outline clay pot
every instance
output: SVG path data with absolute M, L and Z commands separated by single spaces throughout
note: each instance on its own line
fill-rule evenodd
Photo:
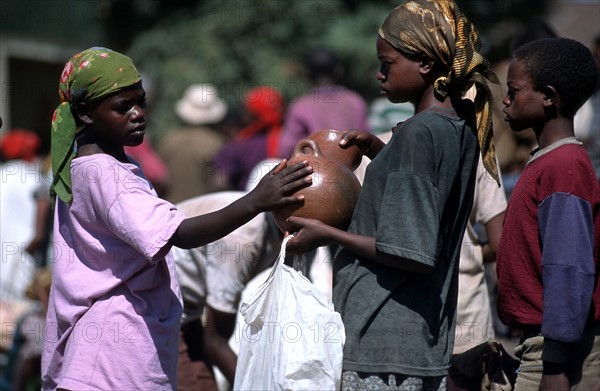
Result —
M 341 149 L 338 144 L 341 132 L 330 130 L 324 130 L 313 134 L 309 137 L 298 142 L 290 159 L 289 165 L 306 159 L 313 168 L 312 185 L 297 192 L 305 196 L 305 201 L 302 206 L 286 207 L 272 212 L 277 225 L 282 231 L 295 232 L 296 228 L 286 221 L 289 216 L 296 216 L 317 219 L 329 225 L 342 229 L 346 229 L 350 221 L 361 187 L 359 181 L 352 171 L 360 164 L 362 156 L 358 148 Z
M 339 145 L 343 132 L 341 131 L 330 129 L 325 129 L 315 132 L 308 136 L 308 139 L 314 140 L 318 145 L 323 156 L 327 159 L 335 161 L 348 167 L 352 171 L 356 170 L 362 162 L 362 154 L 359 148 L 354 145 L 345 149 L 341 148 Z

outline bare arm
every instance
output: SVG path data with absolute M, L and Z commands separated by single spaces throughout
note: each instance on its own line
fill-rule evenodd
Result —
M 232 386 L 234 383 L 234 379 L 237 362 L 237 356 L 229 346 L 229 340 L 233 334 L 235 326 L 236 314 L 231 314 L 218 311 L 209 306 L 206 306 L 206 324 L 204 328 L 204 350 L 210 361 L 216 365 Z
M 186 219 L 182 222 L 169 242 L 166 246 L 176 246 L 185 249 L 199 247 L 223 237 L 255 217 L 258 213 L 276 209 L 289 205 L 303 202 L 304 196 L 293 194 L 298 190 L 310 185 L 312 181 L 311 175 L 312 169 L 306 161 L 289 166 L 285 160 L 282 163 L 262 178 L 258 185 L 249 193 L 220 210 Z
M 340 147 L 347 148 L 353 145 L 358 146 L 363 154 L 372 160 L 383 148 L 386 144 L 376 136 L 368 132 L 354 129 L 344 132 L 340 141 Z
M 496 254 L 502 230 L 504 219 L 504 212 L 494 217 L 485 224 L 486 231 L 488 239 L 488 243 L 484 244 L 482 247 L 482 251 L 483 259 L 484 263 L 491 263 L 496 261 Z
M 294 225 L 302 227 L 287 244 L 287 250 L 292 253 L 301 253 L 309 251 L 317 247 L 322 246 L 335 244 L 340 245 L 356 254 L 358 256 L 378 264 L 411 272 L 424 273 L 431 273 L 433 268 L 419 262 L 409 259 L 392 255 L 376 250 L 375 238 L 355 234 L 329 226 L 317 220 L 294 217 L 290 217 L 289 221 Z
M 26 251 L 32 255 L 42 244 L 44 240 L 45 235 L 47 235 L 48 225 L 47 227 L 48 220 L 51 216 L 51 201 L 49 197 L 38 197 L 36 201 L 36 210 L 34 232 L 34 236 L 27 246 Z

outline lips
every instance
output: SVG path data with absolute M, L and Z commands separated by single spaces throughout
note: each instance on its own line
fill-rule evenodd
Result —
M 146 126 L 144 125 L 142 126 L 138 126 L 133 129 L 131 133 L 132 135 L 137 136 L 142 136 L 145 134 L 145 130 Z
M 134 127 L 134 128 L 132 132 L 144 132 L 146 128 L 146 124 L 144 123 Z

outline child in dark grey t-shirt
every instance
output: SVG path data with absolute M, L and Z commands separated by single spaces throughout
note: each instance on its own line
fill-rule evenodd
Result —
M 339 145 L 343 148 L 356 143 L 371 160 L 349 229 L 343 231 L 314 220 L 291 217 L 290 223 L 302 227 L 288 243 L 289 252 L 303 252 L 318 246 L 336 244 L 341 246 L 335 257 L 333 301 L 345 324 L 346 334 L 342 380 L 342 390 L 392 387 L 442 390 L 446 388 L 446 375 L 453 347 L 457 290 L 457 266 L 462 238 L 472 205 L 475 175 L 480 148 L 485 166 L 494 178 L 498 178 L 491 131 L 491 95 L 486 83 L 498 81 L 479 52 L 480 44 L 473 26 L 461 13 L 455 3 L 448 1 L 411 1 L 394 9 L 381 26 L 377 40 L 377 52 L 381 66 L 377 76 L 383 93 L 394 103 L 410 102 L 415 105 L 415 116 L 394 128 L 394 134 L 387 145 L 371 134 L 353 130 L 345 133 Z M 466 89 L 474 85 L 477 92 L 474 105 L 461 99 Z

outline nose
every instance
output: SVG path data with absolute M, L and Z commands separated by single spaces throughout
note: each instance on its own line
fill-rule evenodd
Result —
M 145 120 L 146 113 L 146 109 L 140 105 L 136 105 L 132 108 L 131 113 L 131 120 L 135 122 L 137 122 L 141 120 Z
M 379 69 L 376 73 L 376 79 L 381 82 L 385 81 L 386 79 L 386 77 Z
M 502 102 L 504 105 L 505 106 L 509 106 L 511 102 L 511 100 L 508 94 L 506 94 Z

